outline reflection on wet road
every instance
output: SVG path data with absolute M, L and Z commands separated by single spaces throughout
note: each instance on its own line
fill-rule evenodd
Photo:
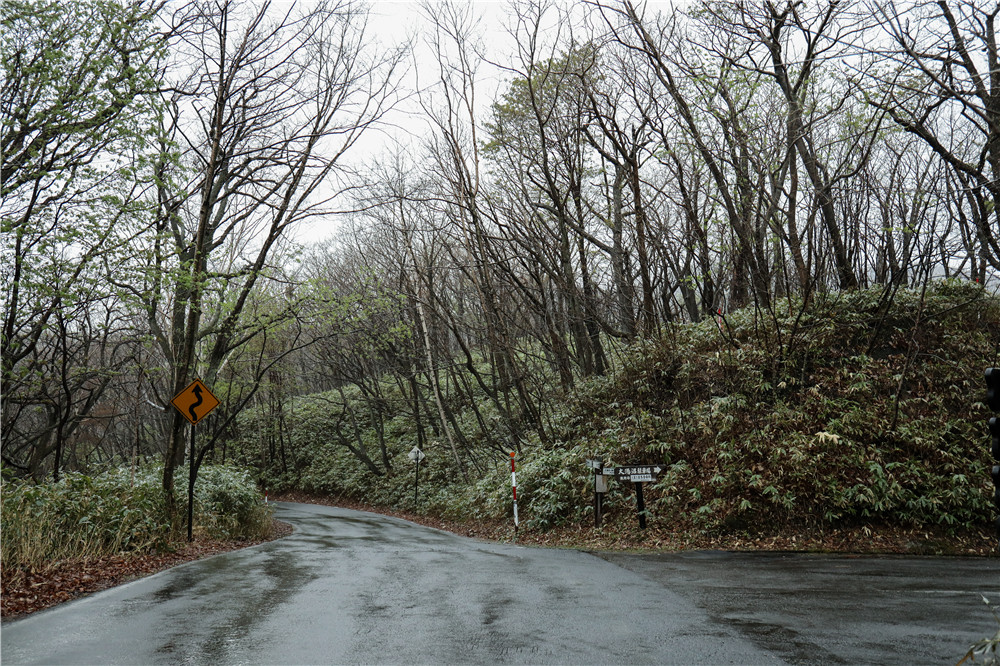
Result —
M 910 567 L 911 560 L 761 557 L 721 554 L 643 556 L 594 554 L 479 542 L 392 518 L 320 506 L 279 503 L 277 516 L 295 525 L 296 533 L 282 540 L 196 562 L 4 625 L 0 634 L 3 664 L 39 663 L 152 664 L 572 663 L 577 664 L 898 662 L 957 661 L 971 642 L 986 635 L 991 620 L 976 592 L 997 588 L 997 560 L 919 560 L 927 566 Z M 898 568 L 905 574 L 909 592 L 869 593 Z M 921 595 L 955 570 L 954 562 L 969 568 L 950 585 L 951 597 Z M 867 621 L 848 608 L 852 594 L 874 616 Z M 893 617 L 878 616 L 877 604 L 891 602 Z M 863 562 L 890 562 L 882 569 L 854 569 Z M 823 594 L 836 593 L 836 604 L 823 603 Z M 942 604 L 951 609 L 944 619 L 936 608 Z M 819 580 L 819 590 L 809 590 L 809 579 Z

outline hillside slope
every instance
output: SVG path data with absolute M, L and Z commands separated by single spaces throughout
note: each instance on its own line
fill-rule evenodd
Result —
M 932 283 L 925 292 L 869 290 L 816 296 L 810 304 L 782 300 L 773 310 L 747 309 L 717 320 L 677 325 L 657 339 L 640 342 L 627 349 L 614 374 L 581 384 L 554 413 L 547 444 L 531 438 L 516 445 L 522 534 L 593 526 L 593 478 L 585 460 L 596 457 L 608 464 L 658 464 L 666 470 L 656 482 L 643 486 L 650 528 L 664 534 L 733 535 L 751 540 L 798 533 L 902 531 L 990 535 L 993 515 L 982 369 L 996 362 L 1000 328 L 1000 302 L 976 284 L 948 281 Z M 412 428 L 397 417 L 388 429 L 394 471 L 381 476 L 369 474 L 343 447 L 331 446 L 321 422 L 336 417 L 306 400 L 286 418 L 297 428 L 288 441 L 298 443 L 293 473 L 271 474 L 274 490 L 297 490 L 361 501 L 371 505 L 466 522 L 510 520 L 510 461 L 481 462 L 471 485 L 461 481 L 442 443 L 431 444 L 421 472 L 419 501 L 414 502 L 413 467 L 405 457 L 414 443 Z M 632 484 L 612 482 L 605 503 L 610 529 L 630 529 L 635 511 Z
M 985 526 L 992 520 L 992 490 L 982 372 L 995 359 L 1000 326 L 999 304 L 976 285 L 942 281 L 923 293 L 900 290 L 891 297 L 878 291 L 842 293 L 817 300 L 807 308 L 785 301 L 775 313 L 742 311 L 723 321 L 680 326 L 663 338 L 632 348 L 621 371 L 580 391 L 568 404 L 557 448 L 577 454 L 574 468 L 583 470 L 583 458 L 593 456 L 614 464 L 659 463 L 668 469 L 656 484 L 648 484 L 647 502 L 658 519 L 718 530 L 761 530 L 773 525 L 832 526 L 887 523 L 905 526 Z M 579 509 L 589 482 L 583 472 L 573 503 L 555 501 L 566 494 L 557 478 L 524 491 L 534 519 L 550 524 L 583 519 Z

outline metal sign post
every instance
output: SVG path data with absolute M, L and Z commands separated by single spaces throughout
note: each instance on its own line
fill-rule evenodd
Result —
M 199 379 L 196 379 L 172 399 L 171 403 L 191 424 L 189 465 L 187 536 L 189 542 L 193 540 L 193 512 L 194 490 L 196 475 L 196 461 L 195 426 L 221 403 Z
M 408 455 L 408 456 L 415 464 L 415 477 L 414 498 L 415 508 L 418 502 L 419 465 L 422 460 L 427 456 L 415 445 Z
M 587 462 L 588 466 L 594 471 L 594 505 L 595 527 L 600 527 L 602 519 L 603 500 L 603 496 L 607 489 L 607 484 L 604 476 L 602 473 L 603 465 L 603 461 L 595 459 L 589 459 Z
M 516 487 L 515 457 L 516 452 L 510 452 L 511 464 L 511 473 L 513 497 L 513 507 L 514 525 L 515 539 L 517 532 L 519 523 L 518 518 L 517 498 Z
M 191 422 L 190 431 L 189 477 L 188 490 L 187 533 L 187 538 L 188 542 L 193 541 L 193 513 L 194 489 L 196 476 L 195 461 L 196 454 L 195 435 L 195 422 Z

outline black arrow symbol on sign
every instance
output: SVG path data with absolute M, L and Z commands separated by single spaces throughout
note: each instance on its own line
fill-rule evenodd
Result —
M 203 402 L 202 393 L 202 389 L 200 385 L 196 384 L 192 390 L 197 399 L 196 401 L 189 406 L 189 412 L 193 422 L 197 422 L 199 419 L 195 411 L 195 407 L 200 406 Z

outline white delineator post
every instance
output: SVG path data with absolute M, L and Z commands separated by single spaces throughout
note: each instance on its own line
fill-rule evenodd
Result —
M 519 522 L 518 519 L 517 498 L 516 487 L 515 452 L 510 452 L 511 462 L 511 472 L 513 496 L 513 502 L 514 524 L 515 532 L 517 531 Z

